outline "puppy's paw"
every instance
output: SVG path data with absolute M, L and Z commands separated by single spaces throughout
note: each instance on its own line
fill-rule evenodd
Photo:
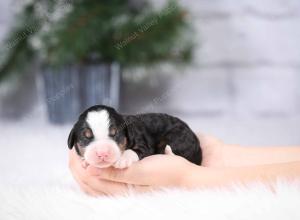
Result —
M 170 146 L 171 145 L 166 145 L 165 150 L 165 154 L 168 155 L 174 155 L 174 154 Z
M 123 169 L 131 166 L 131 164 L 139 160 L 139 158 L 138 156 L 134 151 L 130 150 L 125 150 L 119 159 L 113 166 L 116 168 Z

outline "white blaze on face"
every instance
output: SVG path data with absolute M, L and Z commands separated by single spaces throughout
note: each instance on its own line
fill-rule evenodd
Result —
M 86 120 L 88 124 L 94 135 L 94 139 L 86 148 L 84 155 L 85 160 L 90 164 L 96 166 L 100 168 L 108 167 L 115 163 L 119 159 L 121 155 L 121 151 L 116 142 L 109 137 L 109 131 L 110 123 L 109 114 L 105 109 L 100 111 L 93 111 L 88 113 Z
M 96 141 L 104 138 L 108 138 L 109 132 L 110 121 L 109 120 L 109 115 L 107 111 L 106 110 L 102 110 L 100 111 L 96 111 L 90 112 L 87 114 L 87 118 L 86 120 L 88 123 L 90 127 L 93 132 Z

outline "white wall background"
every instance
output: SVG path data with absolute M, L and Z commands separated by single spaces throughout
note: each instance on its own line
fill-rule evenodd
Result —
M 170 106 L 177 106 L 179 100 L 182 105 L 181 110 L 187 112 L 191 111 L 202 112 L 208 111 L 235 114 L 259 116 L 263 115 L 274 116 L 292 116 L 299 115 L 300 109 L 300 1 L 296 0 L 244 0 L 240 1 L 232 0 L 189 0 L 180 2 L 192 12 L 191 20 L 195 23 L 197 37 L 200 43 L 196 51 L 194 66 L 188 70 L 188 74 L 178 77 L 178 81 L 185 80 L 189 90 L 176 97 L 170 102 Z M 193 106 L 189 105 L 189 97 L 196 99 L 201 99 L 201 101 L 195 102 Z

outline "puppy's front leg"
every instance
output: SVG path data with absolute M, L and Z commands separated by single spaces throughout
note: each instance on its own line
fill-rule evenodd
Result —
M 116 168 L 123 169 L 128 167 L 132 165 L 131 164 L 138 161 L 139 159 L 138 155 L 137 154 L 137 153 L 130 149 L 126 150 L 125 150 L 119 159 L 113 166 Z

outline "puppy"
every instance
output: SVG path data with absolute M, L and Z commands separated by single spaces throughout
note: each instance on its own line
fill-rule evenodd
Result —
M 157 154 L 172 153 L 181 156 L 194 163 L 200 165 L 202 158 L 202 152 L 200 146 L 199 140 L 186 123 L 175 117 L 166 114 L 154 113 L 135 115 L 121 115 L 112 108 L 104 105 L 97 105 L 89 108 L 82 113 L 69 134 L 68 141 L 68 145 L 69 149 L 75 148 L 79 156 L 88 164 L 101 168 L 112 166 L 119 169 L 129 167 L 132 163 L 151 155 Z

